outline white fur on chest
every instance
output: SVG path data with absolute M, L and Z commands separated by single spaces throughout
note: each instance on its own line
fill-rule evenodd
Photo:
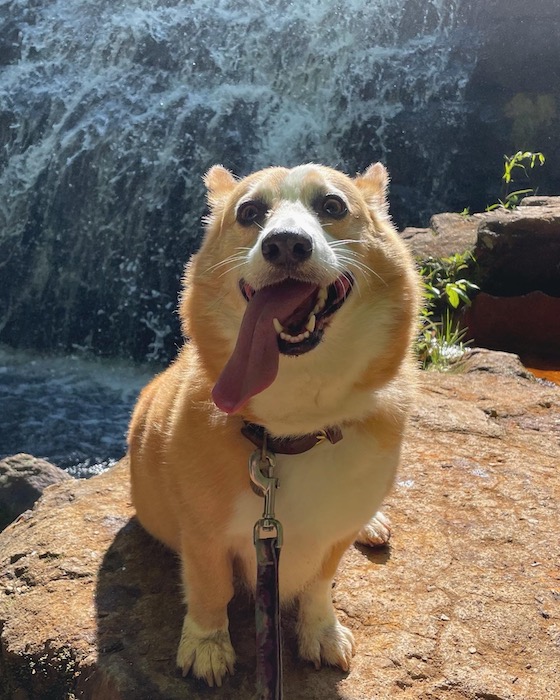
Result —
M 324 443 L 301 455 L 277 455 L 275 473 L 280 482 L 276 494 L 276 517 L 282 524 L 284 535 L 280 569 L 280 588 L 283 599 L 297 594 L 320 570 L 323 559 L 333 545 L 357 532 L 377 511 L 393 480 L 399 457 L 399 450 L 385 451 L 381 450 L 374 436 L 354 428 L 348 428 L 341 442 L 334 445 Z M 233 552 L 243 561 L 250 585 L 254 585 L 253 577 L 256 567 L 252 537 L 254 524 L 262 515 L 263 499 L 247 491 L 239 498 L 227 530 Z

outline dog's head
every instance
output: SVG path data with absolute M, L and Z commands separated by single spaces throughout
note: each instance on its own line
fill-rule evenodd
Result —
M 410 260 L 388 221 L 386 197 L 388 175 L 382 164 L 375 164 L 354 180 L 332 169 L 308 164 L 290 170 L 282 168 L 265 169 L 238 182 L 223 166 L 214 166 L 205 177 L 210 208 L 207 231 L 201 250 L 188 267 L 182 313 L 186 332 L 193 338 L 212 378 L 217 380 L 213 393 L 214 402 L 225 412 L 237 412 L 253 398 L 271 386 L 284 366 L 289 374 L 317 372 L 318 383 L 329 381 L 328 373 L 342 373 L 348 360 L 356 365 L 351 373 L 365 371 L 374 357 L 383 353 L 400 328 L 400 345 L 408 345 L 411 310 L 414 314 L 415 282 L 410 281 Z M 406 349 L 394 348 L 394 356 L 401 359 Z

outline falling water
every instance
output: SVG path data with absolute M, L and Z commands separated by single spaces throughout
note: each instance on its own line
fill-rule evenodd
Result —
M 432 213 L 483 202 L 508 148 L 547 151 L 550 173 L 559 173 L 553 155 L 559 151 L 558 1 L 484 0 L 249 0 L 0 0 L 0 343 L 66 354 L 52 361 L 7 351 L 0 368 L 0 411 L 17 417 L 1 435 L 0 453 L 27 449 L 67 464 L 82 464 L 88 457 L 104 462 L 122 453 L 127 416 L 139 383 L 131 380 L 130 389 L 116 388 L 112 365 L 81 364 L 90 354 L 164 362 L 174 355 L 180 337 L 175 310 L 182 266 L 199 242 L 205 203 L 201 176 L 210 165 L 220 161 L 240 176 L 265 165 L 319 161 L 354 173 L 381 159 L 392 173 L 391 210 L 397 225 L 425 224 Z M 64 424 L 72 425 L 71 440 L 65 441 Z M 88 407 L 86 417 L 71 407 Z M 532 142 L 515 143 L 520 134 Z
M 445 189 L 443 174 L 449 169 L 447 147 L 441 143 L 441 131 L 455 131 L 464 120 L 462 97 L 473 58 L 458 13 L 459 0 L 395 0 L 307 2 L 167 1 L 60 0 L 36 2 L 17 0 L 0 5 L 3 71 L 0 77 L 0 133 L 4 147 L 0 155 L 0 253 L 3 269 L 0 285 L 0 340 L 21 346 L 62 349 L 92 348 L 99 354 L 122 354 L 139 359 L 165 359 L 172 355 L 179 336 L 174 310 L 182 265 L 198 244 L 205 201 L 200 178 L 209 165 L 221 161 L 240 175 L 266 165 L 321 161 L 356 173 L 378 158 L 393 166 L 394 213 L 402 220 L 419 217 L 420 190 L 424 190 L 424 211 Z M 398 174 L 405 160 L 415 170 L 414 181 Z M 433 135 L 433 121 L 440 121 L 440 135 Z

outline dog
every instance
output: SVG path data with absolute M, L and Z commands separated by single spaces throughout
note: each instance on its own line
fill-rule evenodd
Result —
M 263 501 L 251 488 L 247 461 L 255 448 L 244 429 L 265 431 L 274 445 L 313 444 L 304 452 L 276 455 L 276 516 L 283 527 L 284 538 L 279 572 L 281 601 L 298 600 L 297 632 L 299 655 L 319 667 L 322 663 L 348 670 L 354 650 L 353 634 L 337 620 L 331 597 L 332 581 L 344 551 L 356 540 L 371 544 L 388 525 L 377 510 L 392 484 L 399 461 L 405 423 L 414 392 L 416 365 L 410 350 L 418 319 L 419 283 L 413 260 L 390 221 L 387 199 L 388 174 L 383 165 L 376 163 L 354 179 L 325 166 L 306 164 L 290 169 L 272 166 L 239 180 L 220 164 L 211 168 L 205 176 L 209 209 L 202 246 L 186 266 L 179 312 L 186 341 L 174 363 L 143 389 L 133 413 L 128 437 L 133 502 L 139 521 L 148 532 L 179 554 L 187 609 L 177 653 L 178 668 L 219 687 L 236 661 L 228 629 L 227 605 L 233 595 L 233 565 L 254 590 L 256 573 L 253 526 L 263 513 Z

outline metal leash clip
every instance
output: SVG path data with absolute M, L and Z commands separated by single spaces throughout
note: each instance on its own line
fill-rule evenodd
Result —
M 278 479 L 274 477 L 274 469 L 276 465 L 274 453 L 266 451 L 266 440 L 261 448 L 252 453 L 249 459 L 249 474 L 257 494 L 264 498 L 264 508 L 262 518 L 255 523 L 254 532 L 254 541 L 266 539 L 276 538 L 276 547 L 281 548 L 283 539 L 282 525 L 275 517 L 275 493 L 278 486 Z

